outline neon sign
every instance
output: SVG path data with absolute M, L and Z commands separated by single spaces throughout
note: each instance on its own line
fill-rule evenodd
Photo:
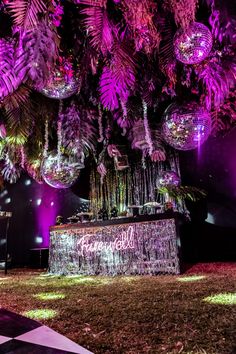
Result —
M 51 229 L 50 240 L 50 254 L 49 261 L 50 273 L 57 274 L 105 275 L 136 274 L 156 274 L 160 273 L 179 274 L 179 264 L 177 238 L 175 223 L 174 218 L 167 219 L 153 220 L 140 222 L 124 223 L 105 225 L 101 222 L 98 226 L 89 225 L 75 227 L 55 227 Z
M 79 239 L 77 244 L 78 250 L 79 253 L 83 255 L 87 253 L 96 252 L 109 252 L 120 251 L 130 249 L 134 249 L 134 228 L 133 226 L 129 226 L 127 230 L 122 230 L 121 234 L 117 236 L 114 240 L 115 241 L 93 241 L 92 238 L 93 235 L 89 234 L 84 235 L 84 236 Z

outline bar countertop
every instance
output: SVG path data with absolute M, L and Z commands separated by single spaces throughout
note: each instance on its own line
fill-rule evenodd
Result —
M 86 228 L 101 227 L 113 225 L 118 225 L 141 222 L 152 221 L 166 219 L 178 219 L 183 217 L 181 213 L 175 212 L 164 212 L 166 213 L 162 213 L 150 215 L 140 215 L 136 217 L 132 217 L 118 218 L 108 220 L 104 220 L 92 222 L 74 223 L 51 226 L 49 231 L 61 231 L 71 229 L 77 229 Z

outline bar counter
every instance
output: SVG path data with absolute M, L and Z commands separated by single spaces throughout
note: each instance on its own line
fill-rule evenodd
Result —
M 50 274 L 70 275 L 74 274 L 81 275 L 128 275 L 137 274 L 141 275 L 148 274 L 179 274 L 180 270 L 179 257 L 180 241 L 179 243 L 178 229 L 179 213 L 165 213 L 153 215 L 142 215 L 137 217 L 116 219 L 104 221 L 79 223 L 54 226 L 50 228 L 49 267 Z

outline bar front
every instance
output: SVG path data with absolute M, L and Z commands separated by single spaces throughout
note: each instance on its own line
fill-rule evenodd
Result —
M 54 226 L 50 228 L 50 244 L 49 267 L 50 273 L 68 275 L 76 274 L 81 275 L 130 275 L 135 274 L 139 275 L 150 274 L 179 274 L 180 270 L 179 259 L 179 250 L 180 244 L 177 229 L 178 217 L 176 214 L 170 215 L 161 214 L 157 215 L 144 215 L 137 218 L 127 218 L 104 221 L 93 223 L 85 223 Z

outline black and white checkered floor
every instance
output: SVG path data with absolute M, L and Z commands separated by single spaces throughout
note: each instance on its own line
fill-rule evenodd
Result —
M 41 324 L 35 321 L 11 312 L 4 309 L 0 309 L 0 353 L 4 354 L 64 354 L 78 353 L 80 354 L 90 354 L 92 353 L 78 345 L 67 338 L 59 334 L 48 327 Z

